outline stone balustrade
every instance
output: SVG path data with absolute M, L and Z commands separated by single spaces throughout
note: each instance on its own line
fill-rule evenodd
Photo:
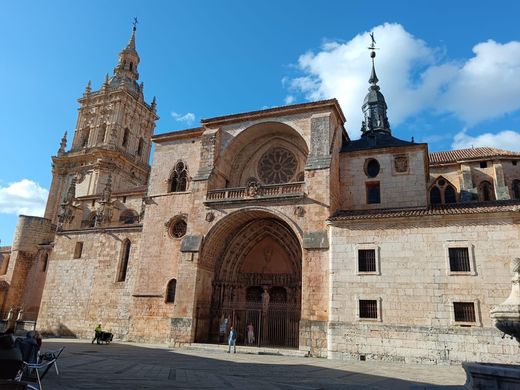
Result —
M 205 203 L 223 203 L 254 200 L 263 200 L 285 198 L 302 198 L 305 194 L 305 182 L 292 182 L 294 183 L 289 183 L 265 185 L 258 185 L 254 187 L 242 187 L 218 189 L 208 191 L 206 196 Z

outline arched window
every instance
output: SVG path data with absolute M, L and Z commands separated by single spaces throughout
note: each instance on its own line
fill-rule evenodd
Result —
M 435 186 L 431 188 L 430 193 L 430 203 L 433 204 L 442 204 L 441 193 L 439 187 Z
M 122 142 L 122 146 L 125 147 L 128 145 L 129 133 L 129 129 L 125 127 Z
M 81 147 L 86 147 L 88 145 L 90 134 L 90 128 L 86 128 L 88 129 L 85 129 L 83 135 L 81 143 Z
M 131 71 L 133 71 L 133 62 L 130 62 L 129 69 Z
M 106 134 L 106 124 L 101 124 L 98 131 L 98 136 L 97 143 L 99 144 L 104 143 Z
M 186 191 L 187 187 L 187 167 L 185 163 L 180 160 L 176 165 L 170 179 L 170 192 L 179 192 Z
M 144 142 L 143 138 L 140 138 L 138 143 L 137 154 L 139 156 L 141 156 L 143 152 Z
M 445 187 L 444 194 L 444 199 L 445 203 L 455 203 L 457 202 L 456 197 L 456 193 L 455 189 L 452 185 L 448 185 Z
M 430 204 L 434 205 L 436 204 L 457 203 L 457 196 L 455 187 L 447 180 L 444 177 L 440 176 L 434 182 L 430 188 Z
M 173 303 L 175 302 L 176 286 L 176 279 L 171 279 L 168 283 L 167 288 L 165 302 L 168 303 Z
M 129 259 L 131 250 L 131 244 L 130 240 L 127 239 L 123 242 L 122 247 L 122 251 L 117 278 L 117 282 L 122 282 L 126 280 L 126 276 L 127 272 L 128 264 Z
M 514 199 L 520 199 L 520 180 L 513 180 L 512 186 L 513 198 Z
M 138 222 L 139 216 L 137 212 L 131 209 L 127 209 L 122 212 L 120 216 L 119 221 L 124 224 L 134 224 Z
M 484 181 L 480 183 L 479 188 L 479 200 L 482 201 L 490 201 L 494 200 L 494 194 L 493 187 L 491 183 L 487 181 Z

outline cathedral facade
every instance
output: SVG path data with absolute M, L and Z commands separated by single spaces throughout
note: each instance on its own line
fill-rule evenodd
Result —
M 238 332 L 238 343 L 245 343 L 249 324 L 256 330 L 254 345 L 297 349 L 315 356 L 343 359 L 378 359 L 434 363 L 467 360 L 514 362 L 518 347 L 494 328 L 488 312 L 510 294 L 509 261 L 520 253 L 520 153 L 488 148 L 429 153 L 427 144 L 401 140 L 393 136 L 373 64 L 363 108 L 362 137 L 352 141 L 344 126 L 346 119 L 338 102 L 333 99 L 205 119 L 198 128 L 153 135 L 157 117 L 155 99 L 147 104 L 140 84 L 134 31 L 128 44 L 121 52 L 112 77 L 107 77 L 98 91 L 88 84 L 82 97 L 71 147 L 67 149 L 66 136 L 52 162 L 53 177 L 44 218 L 21 216 L 11 247 L 0 247 L 0 303 L 5 325 L 33 323 L 41 333 L 89 338 L 98 322 L 121 340 L 166 343 L 173 345 L 218 342 L 233 323 Z M 156 146 L 151 167 L 149 163 L 152 142 Z

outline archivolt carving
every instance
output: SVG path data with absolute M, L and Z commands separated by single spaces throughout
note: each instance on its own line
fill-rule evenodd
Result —
M 301 250 L 298 241 L 292 232 L 280 222 L 273 219 L 265 219 L 261 220 L 254 220 L 242 227 L 238 233 L 234 235 L 228 246 L 229 250 L 218 261 L 215 268 L 217 279 L 222 280 L 238 280 L 240 267 L 247 256 L 255 246 L 267 237 L 272 239 L 285 250 L 292 263 L 292 269 L 298 279 L 300 279 L 301 271 Z

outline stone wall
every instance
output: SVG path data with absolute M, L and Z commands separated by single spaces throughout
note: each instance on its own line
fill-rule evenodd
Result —
M 341 174 L 341 187 L 343 196 L 342 209 L 364 209 L 427 206 L 426 189 L 427 174 L 426 157 L 427 151 L 424 145 L 419 144 L 413 147 L 392 148 L 360 151 L 340 154 Z M 367 203 L 366 183 L 378 182 L 380 187 L 380 203 L 371 204 Z M 381 167 L 378 175 L 374 177 L 369 177 L 366 172 L 365 166 L 370 159 L 376 159 Z M 407 158 L 407 168 L 403 171 L 396 170 L 395 163 L 396 158 Z
M 56 235 L 54 250 L 50 258 L 37 328 L 44 333 L 88 338 L 92 336 L 93 330 L 99 322 L 103 328 L 112 332 L 115 338 L 127 340 L 130 327 L 132 294 L 135 282 L 140 244 L 140 227 L 125 228 L 84 232 L 68 232 Z M 126 277 L 124 281 L 117 281 L 117 277 L 123 255 L 123 242 L 129 239 L 131 246 Z M 75 249 L 78 242 L 83 242 L 81 257 L 75 259 Z
M 331 227 L 332 249 L 330 253 L 331 275 L 331 288 L 329 338 L 329 356 L 335 358 L 358 358 L 361 354 L 371 359 L 435 362 L 469 360 L 514 361 L 519 347 L 509 340 L 502 340 L 500 332 L 494 329 L 489 314 L 490 309 L 504 300 L 510 293 L 509 261 L 518 255 L 519 225 L 520 219 L 517 215 L 505 213 L 496 214 L 398 218 L 381 220 L 356 221 Z M 470 252 L 471 272 L 458 274 L 449 271 L 448 247 L 468 247 Z M 357 250 L 369 247 L 375 249 L 379 256 L 378 271 L 371 274 L 357 272 Z M 460 325 L 454 322 L 453 301 L 475 302 L 476 323 Z M 373 320 L 359 319 L 359 299 L 378 300 L 378 318 Z

